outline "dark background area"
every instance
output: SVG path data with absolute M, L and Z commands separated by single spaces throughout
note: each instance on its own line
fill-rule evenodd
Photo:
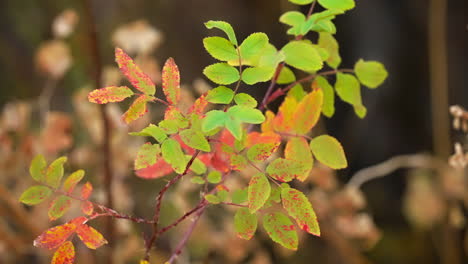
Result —
M 388 80 L 376 90 L 363 89 L 363 101 L 368 110 L 368 115 L 362 120 L 356 117 L 351 107 L 338 101 L 335 117 L 325 121 L 328 132 L 341 140 L 347 153 L 350 165 L 348 169 L 340 172 L 340 179 L 344 182 L 357 170 L 383 161 L 395 155 L 422 152 L 433 153 L 433 122 L 430 83 L 429 33 L 431 29 L 428 23 L 429 0 L 357 0 L 357 8 L 335 19 L 338 31 L 336 37 L 340 44 L 340 52 L 343 58 L 342 67 L 351 68 L 359 58 L 383 62 L 389 73 Z M 240 40 L 254 32 L 265 32 L 278 48 L 287 42 L 286 28 L 278 22 L 278 16 L 293 7 L 287 1 L 275 0 L 100 0 L 93 2 L 97 25 L 100 51 L 104 64 L 112 64 L 114 55 L 111 34 L 120 25 L 139 19 L 144 19 L 164 33 L 164 42 L 154 55 L 161 61 L 172 55 L 177 62 L 182 75 L 182 82 L 191 83 L 194 79 L 202 77 L 202 69 L 214 61 L 203 49 L 202 39 L 211 33 L 202 24 L 209 20 L 225 20 L 232 24 Z M 34 98 L 40 94 L 44 81 L 34 68 L 34 54 L 39 45 L 52 37 L 50 26 L 55 16 L 68 7 L 83 13 L 83 3 L 76 0 L 58 0 L 28 1 L 0 0 L 0 110 L 7 102 Z M 377 224 L 383 231 L 383 238 L 368 255 L 376 263 L 439 263 L 431 238 L 412 231 L 402 213 L 402 199 L 406 181 L 402 170 L 393 175 L 367 184 L 362 188 L 368 199 L 369 209 Z M 466 0 L 448 0 L 447 18 L 448 90 L 449 103 L 468 107 L 468 73 L 467 36 L 468 8 Z M 70 111 L 70 96 L 80 87 L 91 82 L 88 74 L 91 61 L 86 30 L 82 22 L 84 18 L 80 15 L 80 22 L 75 34 L 69 39 L 72 49 L 75 64 L 60 83 L 52 100 L 52 110 Z M 248 91 L 260 98 L 266 90 L 267 84 L 260 84 Z M 449 121 L 448 109 L 444 114 Z M 308 255 L 301 251 L 299 255 Z

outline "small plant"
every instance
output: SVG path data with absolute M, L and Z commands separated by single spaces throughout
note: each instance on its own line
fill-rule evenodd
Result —
M 292 251 L 298 248 L 297 228 L 320 237 L 319 222 L 312 206 L 305 194 L 289 185 L 294 181 L 304 181 L 311 171 L 315 160 L 333 169 L 341 169 L 348 166 L 343 148 L 337 139 L 329 135 L 309 136 L 322 114 L 330 119 L 333 115 L 335 95 L 353 107 L 356 114 L 362 118 L 367 114 L 361 98 L 361 84 L 373 89 L 379 86 L 388 76 L 384 66 L 378 62 L 359 60 L 352 69 L 342 69 L 338 43 L 333 36 L 337 31 L 332 19 L 355 7 L 354 0 L 317 0 L 324 10 L 314 13 L 316 0 L 289 0 L 294 4 L 311 6 L 307 15 L 294 11 L 287 12 L 280 17 L 280 22 L 289 26 L 287 33 L 294 38 L 279 50 L 271 44 L 267 34 L 256 32 L 239 42 L 231 25 L 223 21 L 207 21 L 206 28 L 221 30 L 227 37 L 214 36 L 205 38 L 203 43 L 208 53 L 219 62 L 207 66 L 202 73 L 218 86 L 199 97 L 188 111 L 180 111 L 180 72 L 173 58 L 168 58 L 162 72 L 164 99 L 155 97 L 156 88 L 153 82 L 121 48 L 115 48 L 116 61 L 121 71 L 136 90 L 123 86 L 111 86 L 92 91 L 88 96 L 90 102 L 101 104 L 121 101 L 133 96 L 137 97 L 122 117 L 127 124 L 146 114 L 148 103 L 161 103 L 167 106 L 162 120 L 130 135 L 148 137 L 149 141 L 141 146 L 134 162 L 135 174 L 145 178 L 157 178 L 167 175 L 176 175 L 158 192 L 152 220 L 126 215 L 89 200 L 93 188 L 90 183 L 85 183 L 77 194 L 76 187 L 85 175 L 83 170 L 75 171 L 63 181 L 65 157 L 59 158 L 47 166 L 45 159 L 39 155 L 31 162 L 30 175 L 39 184 L 28 188 L 19 200 L 28 205 L 36 205 L 54 196 L 48 214 L 51 221 L 58 219 L 66 213 L 73 201 L 80 202 L 83 215 L 64 224 L 48 229 L 33 242 L 35 246 L 55 251 L 52 263 L 73 263 L 75 253 L 71 239 L 75 232 L 88 248 L 97 249 L 108 241 L 87 223 L 101 217 L 114 217 L 152 226 L 152 232 L 145 240 L 146 252 L 140 263 L 149 263 L 150 250 L 161 235 L 192 215 L 195 220 L 167 263 L 173 263 L 185 245 L 199 218 L 208 207 L 219 204 L 238 207 L 234 217 L 235 231 L 240 238 L 250 240 L 256 231 L 259 218 L 269 238 Z M 168 226 L 160 226 L 161 205 L 166 191 L 183 177 L 190 177 L 194 184 L 200 185 L 201 199 L 195 207 Z M 249 167 L 257 170 L 243 189 L 232 189 L 225 185 L 226 180 Z M 251 86 L 268 80 L 270 84 L 262 101 L 258 103 L 250 94 L 238 92 L 241 82 Z M 285 96 L 277 113 L 270 111 L 262 112 L 269 104 L 281 96 Z M 313 42 L 305 37 L 311 32 L 318 35 L 318 42 Z M 330 76 L 336 76 L 334 86 L 328 81 Z M 260 125 L 260 131 L 253 131 L 254 125 Z M 210 103 L 215 110 L 205 110 Z

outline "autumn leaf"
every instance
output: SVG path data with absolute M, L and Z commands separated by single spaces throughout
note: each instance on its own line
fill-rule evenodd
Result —
M 170 104 L 174 105 L 178 103 L 180 99 L 180 75 L 179 70 L 173 58 L 169 58 L 165 63 L 162 72 L 162 85 L 163 91 L 167 99 Z
M 127 78 L 134 87 L 142 92 L 147 95 L 155 95 L 155 86 L 150 77 L 145 74 L 134 62 L 122 49 L 116 47 L 115 52 L 115 57 L 119 67 L 121 71 Z
M 282 188 L 281 195 L 283 206 L 290 216 L 296 220 L 300 228 L 309 233 L 320 237 L 320 229 L 318 224 L 317 217 L 313 209 L 311 204 L 305 195 L 301 192 L 295 189 L 291 188 Z
M 134 94 L 132 90 L 125 86 L 115 87 L 117 86 L 109 86 L 111 87 L 107 87 L 99 89 L 94 90 L 88 94 L 88 98 L 89 102 L 100 104 L 106 104 L 112 102 L 118 102 L 122 101 L 127 98 L 132 96 Z
M 102 236 L 103 235 L 93 228 L 87 225 L 83 224 L 76 229 L 76 232 L 78 236 L 87 247 L 91 249 L 96 249 L 102 246 L 103 245 L 108 243 L 106 239 Z
M 81 210 L 84 214 L 88 215 L 92 215 L 94 210 L 94 207 L 92 202 L 88 201 L 84 201 L 83 203 L 82 201 L 80 208 L 81 206 Z
M 136 171 L 136 175 L 141 178 L 148 179 L 154 179 L 162 177 L 167 175 L 173 172 L 172 166 L 162 159 L 158 159 L 154 165 Z
M 90 182 L 86 182 L 83 186 L 81 190 L 81 198 L 85 200 L 88 199 L 91 194 L 93 190 L 93 187 L 91 183 Z
M 264 173 L 256 173 L 251 179 L 249 183 L 248 190 L 248 206 L 251 213 L 254 213 L 264 205 L 269 196 L 271 191 L 271 187 L 269 182 Z
M 67 193 L 71 193 L 79 182 L 83 179 L 85 173 L 84 170 L 78 170 L 69 175 L 64 182 L 63 186 L 63 190 Z
M 70 209 L 72 200 L 71 198 L 64 195 L 60 195 L 51 202 L 50 207 L 48 212 L 49 220 L 52 221 L 57 219 L 61 217 Z
M 235 231 L 238 237 L 239 237 L 246 240 L 250 240 L 254 234 L 257 228 L 257 218 L 255 214 L 251 214 L 247 208 L 241 208 L 236 211 L 236 213 L 234 219 L 234 223 Z
M 147 107 L 147 102 L 153 100 L 149 97 L 145 95 L 141 95 L 132 103 L 128 110 L 124 113 L 122 117 L 124 122 L 128 124 L 142 116 L 147 112 L 148 112 Z
M 51 264 L 73 264 L 73 262 L 75 258 L 75 250 L 73 245 L 71 241 L 67 241 L 60 246 L 54 254 Z
M 263 225 L 268 234 L 272 240 L 282 245 L 283 247 L 294 250 L 297 250 L 298 244 L 298 237 L 294 225 L 291 221 L 287 216 L 280 212 L 273 212 L 275 213 L 270 213 L 264 216 L 263 221 Z
M 253 146 L 247 151 L 247 155 L 248 159 L 254 162 L 260 162 L 265 160 L 269 157 L 276 151 L 280 144 L 280 142 L 276 142 L 278 143 L 260 143 Z
M 63 244 L 77 229 L 82 224 L 87 221 L 87 217 L 79 217 L 70 221 L 65 224 L 54 227 L 47 230 L 37 237 L 34 241 L 34 246 L 43 248 L 51 250 L 56 248 Z
M 299 134 L 305 134 L 311 130 L 315 125 L 319 119 L 322 110 L 323 100 L 323 93 L 320 89 L 314 91 L 310 93 L 302 99 L 295 110 L 293 121 L 294 130 Z

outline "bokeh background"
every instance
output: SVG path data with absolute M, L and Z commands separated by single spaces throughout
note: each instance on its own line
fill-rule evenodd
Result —
M 320 125 L 343 143 L 350 164 L 349 168 L 327 176 L 323 181 L 333 181 L 333 187 L 324 187 L 314 181 L 304 188 L 310 189 L 313 202 L 324 193 L 328 196 L 325 208 L 347 193 L 342 186 L 359 170 L 403 154 L 430 157 L 429 162 L 417 169 L 410 168 L 398 169 L 363 185 L 359 196 L 345 199 L 364 199 L 358 205 L 351 203 L 352 213 L 339 213 L 331 220 L 330 233 L 322 238 L 303 236 L 297 254 L 280 249 L 260 233 L 254 241 L 246 243 L 235 238 L 229 217 L 232 211 L 212 209 L 192 238 L 189 250 L 180 257 L 180 263 L 306 263 L 459 264 L 468 262 L 468 239 L 465 223 L 468 197 L 466 174 L 463 168 L 454 173 L 435 164 L 447 162 L 454 151 L 453 143 L 466 141 L 466 134 L 453 129 L 449 106 L 457 104 L 468 108 L 467 1 L 461 0 L 359 0 L 355 9 L 336 18 L 337 34 L 344 67 L 351 68 L 359 58 L 381 61 L 390 73 L 387 81 L 376 90 L 363 89 L 363 101 L 369 111 L 365 119 L 356 118 L 351 107 L 338 100 L 336 115 L 331 119 L 324 119 Z M 32 183 L 27 176 L 28 164 L 34 154 L 45 151 L 51 160 L 60 154 L 70 155 L 71 168 L 85 168 L 97 190 L 96 199 L 105 200 L 99 146 L 102 142 L 99 112 L 87 104 L 84 91 L 95 88 L 96 61 L 102 64 L 103 76 L 101 83 L 115 83 L 120 81 L 115 69 L 113 49 L 117 45 L 123 46 L 133 56 L 137 56 L 143 68 L 158 82 L 160 67 L 168 57 L 174 57 L 180 69 L 188 101 L 211 86 L 200 72 L 214 60 L 203 49 L 202 38 L 214 34 L 202 25 L 209 20 L 224 20 L 232 24 L 240 40 L 254 32 L 265 32 L 276 47 L 284 45 L 290 37 L 285 34 L 286 28 L 277 21 L 282 12 L 297 9 L 306 13 L 308 7 L 299 8 L 283 0 L 60 0 L 26 1 L 0 0 L 0 6 L 0 177 L 0 263 L 47 263 L 51 253 L 32 248 L 32 239 L 49 226 L 46 216 L 46 207 L 32 209 L 21 206 L 16 201 L 21 191 Z M 110 112 L 114 134 L 112 141 L 116 179 L 114 186 L 116 208 L 139 215 L 150 217 L 155 194 L 167 180 L 145 180 L 137 178 L 131 170 L 131 159 L 139 142 L 126 139 L 127 128 L 116 121 L 121 111 L 116 105 Z M 144 251 L 140 233 L 146 230 L 130 224 L 117 222 L 116 263 L 136 263 Z M 190 198 L 177 196 L 178 192 L 191 191 L 189 183 L 182 182 L 170 197 L 173 204 L 164 209 L 167 215 L 178 215 L 190 206 Z M 173 232 L 159 242 L 153 263 L 163 263 L 180 237 L 180 233 Z M 104 263 L 105 255 L 80 249 L 77 263 Z M 261 84 L 243 89 L 261 99 L 269 84 Z M 162 108 L 154 107 L 146 122 L 161 116 Z M 143 122 L 130 127 L 131 132 L 142 127 Z M 94 26 L 97 33 L 96 43 L 91 32 Z M 278 107 L 279 100 L 271 105 L 272 110 Z M 216 216 L 220 212 L 226 212 L 226 217 Z M 365 231 L 357 232 L 363 224 Z M 97 53 L 92 44 L 97 43 Z M 104 228 L 107 223 L 97 223 Z M 348 204 L 342 201 L 339 207 Z

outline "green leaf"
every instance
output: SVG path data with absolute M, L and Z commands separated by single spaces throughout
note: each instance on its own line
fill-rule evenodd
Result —
M 159 155 L 161 151 L 159 145 L 155 144 L 154 145 L 148 142 L 147 142 L 140 147 L 138 151 L 137 156 L 134 162 L 134 168 L 135 170 L 139 170 L 145 168 L 146 168 L 155 164 L 157 160 L 157 155 Z
M 254 213 L 262 207 L 270 196 L 271 188 L 270 184 L 265 174 L 261 173 L 256 173 L 251 179 L 249 183 L 248 190 L 248 206 L 251 213 Z
M 312 169 L 313 165 L 313 159 L 311 151 L 308 142 L 302 137 L 293 137 L 288 140 L 284 152 L 285 158 L 289 160 L 293 160 L 303 165 L 304 170 L 297 172 L 301 173 L 294 176 L 301 181 L 305 181 L 309 175 Z
M 203 132 L 207 132 L 215 129 L 219 127 L 223 127 L 225 125 L 225 121 L 227 118 L 226 112 L 218 110 L 212 110 L 207 113 L 205 118 L 203 120 L 202 126 L 202 130 Z
M 223 189 L 221 190 L 219 190 L 216 194 L 220 201 L 221 202 L 225 202 L 228 196 L 229 192 L 227 190 Z M 216 186 L 219 187 L 225 187 L 221 185 L 218 185 L 220 186 Z
M 324 32 L 320 32 L 319 35 L 318 45 L 328 51 L 329 55 L 328 59 L 326 61 L 328 65 L 332 68 L 337 69 L 340 64 L 341 64 L 341 58 L 339 54 L 339 45 L 335 38 L 334 38 L 332 34 Z
M 310 143 L 310 147 L 316 159 L 325 165 L 333 169 L 340 169 L 345 168 L 348 166 L 344 151 L 341 145 L 336 138 L 332 137 L 328 135 L 323 135 L 312 139 Z
M 209 203 L 214 204 L 219 204 L 221 202 L 219 198 L 216 195 L 212 194 L 208 194 L 204 196 L 204 200 L 205 198 Z
M 354 68 L 356 75 L 361 83 L 366 86 L 370 88 L 376 88 L 382 84 L 388 76 L 388 73 L 385 68 L 384 65 L 376 61 L 365 61 L 361 59 L 355 64 Z
M 232 202 L 237 204 L 241 204 L 246 202 L 248 198 L 248 193 L 247 189 L 243 188 L 245 189 L 239 189 L 235 190 L 232 194 Z
M 237 105 L 232 107 L 227 111 L 227 114 L 234 117 L 243 122 L 251 124 L 260 124 L 264 122 L 265 118 L 262 112 L 257 109 L 252 109 L 252 108 L 241 105 Z
M 71 198 L 64 195 L 60 195 L 52 201 L 48 212 L 49 220 L 52 221 L 57 219 L 61 217 L 70 209 L 72 200 Z
M 228 40 L 224 38 L 220 37 L 208 37 L 203 39 L 203 43 L 205 48 L 210 55 L 214 58 L 223 61 L 239 60 L 239 55 L 236 49 L 232 43 Z
M 166 97 L 168 102 L 173 105 L 177 104 L 180 99 L 180 73 L 178 67 L 175 62 L 173 58 L 168 58 L 163 67 L 162 74 L 162 85 L 163 91 Z
M 263 217 L 263 225 L 266 231 L 269 236 L 273 241 L 278 243 L 284 247 L 293 250 L 297 250 L 298 244 L 298 236 L 294 225 L 290 219 L 284 214 L 280 212 L 276 212 L 272 213 L 269 213 Z
M 135 88 L 147 95 L 151 95 L 151 96 L 155 94 L 155 86 L 151 79 L 143 72 L 125 52 L 119 48 L 115 48 L 115 57 L 119 67 L 121 71 L 127 78 Z
M 236 212 L 234 218 L 234 226 L 236 234 L 238 237 L 246 240 L 250 240 L 254 234 L 257 228 L 257 218 L 255 214 L 251 214 L 247 208 L 239 208 Z
M 308 94 L 301 100 L 297 106 L 294 116 L 293 122 L 294 130 L 299 134 L 305 134 L 309 132 L 316 124 L 319 120 L 322 109 L 323 101 L 323 94 L 322 90 L 315 90 Z
M 63 176 L 64 172 L 63 164 L 67 161 L 67 157 L 60 157 L 51 163 L 48 168 L 46 172 L 46 184 L 54 188 L 55 188 L 59 187 L 61 180 Z
M 301 84 L 298 84 L 291 88 L 287 94 L 288 97 L 292 97 L 298 102 L 300 102 L 307 94 L 307 92 L 306 92 Z
M 203 177 L 199 176 L 195 176 L 191 178 L 191 182 L 197 184 L 205 184 L 205 179 Z
M 97 89 L 92 91 L 88 94 L 88 98 L 89 102 L 100 104 L 106 104 L 110 102 L 118 102 L 122 101 L 127 98 L 132 96 L 134 94 L 132 90 L 129 88 L 125 86 L 115 87 L 117 86 L 109 86 L 111 87 L 100 88 L 102 89 Z
M 334 102 L 335 97 L 333 88 L 325 78 L 321 76 L 317 76 L 314 81 L 312 85 L 315 89 L 317 88 L 322 90 L 323 92 L 323 100 L 322 113 L 329 118 L 333 116 L 335 111 Z
M 307 42 L 303 41 L 291 41 L 282 48 L 282 50 L 285 56 L 285 62 L 290 65 L 298 69 L 308 72 L 313 72 L 318 70 L 323 67 L 323 63 L 319 53 L 315 47 L 311 44 Z
M 128 110 L 124 113 L 122 117 L 124 122 L 128 124 L 136 120 L 142 116 L 147 112 L 147 108 L 146 103 L 152 99 L 148 96 L 143 94 L 144 95 L 141 95 L 136 99 L 134 101 L 130 106 Z
M 269 175 L 275 179 L 282 182 L 287 182 L 291 181 L 296 178 L 302 176 L 309 167 L 301 162 L 293 160 L 278 158 L 272 162 L 267 166 L 266 170 Z
M 133 136 L 148 136 L 152 137 L 160 143 L 162 143 L 166 138 L 167 140 L 167 135 L 162 128 L 159 127 L 153 124 L 150 124 L 150 125 L 143 129 L 139 132 L 130 132 L 129 134 Z
M 239 47 L 239 52 L 240 50 L 241 57 L 243 64 L 252 65 L 250 61 L 259 55 L 269 42 L 268 37 L 265 33 L 258 33 L 258 32 L 250 35 L 245 39 Z
M 230 156 L 230 165 L 232 170 L 236 170 L 240 171 L 244 170 L 248 166 L 248 162 L 246 158 L 244 156 L 235 154 Z
M 289 11 L 280 16 L 279 21 L 284 24 L 291 26 L 296 26 L 300 25 L 305 22 L 306 18 L 304 14 L 300 12 L 296 11 Z
M 83 179 L 85 173 L 83 169 L 82 171 L 81 169 L 74 172 L 70 175 L 67 178 L 64 182 L 63 186 L 63 190 L 67 193 L 71 193 L 79 182 Z
M 281 188 L 281 192 L 282 202 L 284 208 L 288 213 L 291 217 L 295 219 L 300 228 L 309 233 L 320 237 L 320 230 L 316 215 L 313 209 L 311 204 L 305 195 L 301 192 L 295 189 L 291 188 Z
M 203 70 L 203 74 L 207 77 L 212 81 L 218 84 L 224 85 L 228 85 L 233 83 L 239 80 L 240 76 L 239 72 L 235 67 L 231 66 L 226 63 L 217 63 L 208 66 Z
M 241 120 L 240 120 L 234 116 L 227 114 L 226 116 L 225 125 L 226 129 L 238 140 L 241 140 L 243 135 L 243 128 Z
M 189 146 L 189 147 L 207 152 L 211 152 L 211 147 L 204 135 L 201 132 L 194 129 L 188 129 L 181 131 L 179 134 L 183 142 Z
M 296 81 L 296 78 L 294 72 L 289 68 L 285 66 L 283 66 L 277 80 L 278 85 L 279 84 L 287 84 Z
M 261 162 L 265 160 L 271 156 L 277 149 L 279 146 L 280 142 L 276 142 L 278 143 L 260 143 L 253 146 L 247 151 L 247 158 L 253 162 Z
M 179 174 L 183 173 L 187 164 L 187 160 L 186 160 L 184 152 L 182 150 L 180 145 L 176 140 L 172 139 L 167 139 L 167 140 L 163 142 L 161 148 L 162 156 L 165 161 L 171 165 L 175 172 Z
M 259 82 L 265 82 L 270 80 L 274 73 L 275 69 L 270 67 L 249 67 L 244 70 L 242 74 L 242 81 L 250 86 Z
M 317 1 L 321 4 L 320 5 L 327 9 L 331 9 L 348 10 L 353 9 L 355 6 L 355 1 L 353 0 L 319 0 Z
M 174 134 L 178 132 L 179 126 L 179 122 L 176 120 L 163 120 L 158 123 L 159 128 L 161 129 L 163 133 L 170 134 Z M 162 141 L 164 141 L 163 139 Z
M 220 182 L 221 182 L 222 176 L 222 174 L 218 171 L 212 171 L 207 175 L 207 179 L 209 183 L 216 184 Z
M 43 155 L 40 154 L 35 156 L 31 162 L 31 164 L 29 170 L 31 176 L 35 181 L 42 182 L 45 180 L 45 172 L 47 164 L 45 159 Z
M 357 115 L 362 118 L 365 116 L 365 108 L 362 104 L 361 92 L 360 85 L 357 79 L 351 74 L 337 73 L 336 78 L 335 88 L 338 95 L 342 100 L 354 106 Z
M 220 86 L 218 87 L 213 89 L 209 91 L 206 97 L 206 100 L 211 103 L 218 104 L 230 104 L 234 97 L 234 91 L 224 86 Z
M 200 159 L 196 158 L 193 162 L 191 166 L 190 165 L 190 170 L 194 173 L 200 175 L 205 173 L 207 169 L 206 166 Z M 188 164 L 188 163 L 192 157 L 192 155 L 185 155 L 186 160 L 186 164 Z
M 255 108 L 257 105 L 258 104 L 256 100 L 251 95 L 244 93 L 239 93 L 234 97 L 234 101 L 235 101 L 237 105 L 240 105 L 248 107 Z
M 237 46 L 238 44 L 234 31 L 232 27 L 229 23 L 222 21 L 213 21 L 211 20 L 207 22 L 206 21 L 205 25 L 208 29 L 217 28 L 225 32 L 232 44 L 236 45 Z
M 316 0 L 289 0 L 291 3 L 299 5 L 306 5 L 311 3 L 315 1 Z
M 45 186 L 32 186 L 27 189 L 27 190 L 23 192 L 19 200 L 21 202 L 28 205 L 33 206 L 31 205 L 36 205 L 43 202 L 44 201 L 52 195 L 52 190 L 49 188 Z

